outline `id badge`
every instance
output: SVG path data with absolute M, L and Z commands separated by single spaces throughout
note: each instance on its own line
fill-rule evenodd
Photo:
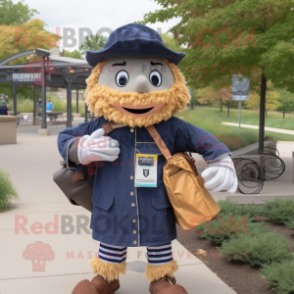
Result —
M 135 180 L 135 187 L 157 187 L 157 171 L 158 155 L 157 155 L 136 154 L 136 159 Z

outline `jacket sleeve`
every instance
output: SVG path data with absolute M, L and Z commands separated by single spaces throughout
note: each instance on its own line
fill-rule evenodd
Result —
M 58 134 L 58 149 L 60 154 L 68 166 L 72 168 L 76 168 L 79 172 L 81 169 L 81 165 L 76 163 L 77 162 L 70 161 L 69 156 L 69 150 L 72 145 L 78 143 L 79 138 L 85 135 L 89 135 L 95 130 L 101 127 L 102 124 L 100 119 L 99 118 L 95 120 L 90 122 L 86 122 L 78 125 L 78 126 L 70 128 L 67 128 Z
M 178 124 L 177 132 L 176 149 L 180 152 L 188 151 L 189 152 L 194 152 L 198 153 L 203 156 L 204 160 L 208 162 L 217 160 L 221 157 L 225 155 L 231 155 L 230 151 L 224 143 L 220 143 L 216 137 L 210 133 L 200 128 L 178 119 Z

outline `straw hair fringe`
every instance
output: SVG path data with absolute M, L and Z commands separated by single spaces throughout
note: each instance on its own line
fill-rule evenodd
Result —
M 178 268 L 177 262 L 174 260 L 172 260 L 172 261 L 166 264 L 162 265 L 152 265 L 148 263 L 145 270 L 145 274 L 148 280 L 149 281 L 153 281 L 158 280 L 163 277 L 167 275 L 171 277 L 175 276 L 174 275 L 174 273 Z
M 101 277 L 109 282 L 118 279 L 120 274 L 125 274 L 126 272 L 126 262 L 124 261 L 123 263 L 117 264 L 105 262 L 99 259 L 99 257 L 95 256 L 90 261 L 90 263 L 93 269 L 93 273 L 96 274 L 100 275 Z

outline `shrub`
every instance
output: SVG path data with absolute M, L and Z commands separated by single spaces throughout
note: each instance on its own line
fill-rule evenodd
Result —
M 10 200 L 18 198 L 18 195 L 16 189 L 12 183 L 8 172 L 2 169 L 0 169 L 0 211 L 2 211 L 8 209 L 11 205 Z
M 280 294 L 293 294 L 294 292 L 294 260 L 289 260 L 291 261 L 287 261 L 280 263 L 276 262 L 270 265 L 265 266 L 261 271 L 261 272 L 265 277 L 268 281 L 270 285 L 273 290 Z
M 242 234 L 247 234 L 251 227 L 252 227 L 253 223 L 251 223 L 252 219 L 249 215 L 233 215 L 230 213 L 226 214 L 220 214 L 213 220 L 200 226 L 196 227 L 196 231 L 200 236 L 200 237 L 211 241 L 215 245 L 221 245 L 223 241 L 227 240 L 235 235 Z
M 286 221 L 285 224 L 287 227 L 294 230 L 294 220 L 290 220 L 292 221 Z
M 221 200 L 217 202 L 220 207 L 221 207 L 221 211 L 220 213 L 221 215 L 225 214 L 238 215 L 246 215 L 251 218 L 253 218 L 261 214 L 261 209 L 262 209 L 260 205 L 251 204 L 249 205 L 241 205 L 237 203 L 233 202 L 229 200 Z
M 267 201 L 263 206 L 262 210 L 262 214 L 267 217 L 272 221 L 279 224 L 283 224 L 290 228 L 294 228 L 294 200 L 292 199 L 280 199 L 278 198 L 273 201 Z
M 271 232 L 267 229 L 263 223 L 253 223 L 249 230 L 247 235 L 243 234 L 236 235 L 226 241 L 224 241 L 219 249 L 223 255 L 227 254 L 227 260 L 232 261 L 244 263 L 259 267 L 277 261 L 279 261 L 291 258 L 291 253 L 288 251 L 289 243 L 287 238 L 275 232 Z M 246 257 L 243 256 L 246 252 Z
M 229 200 L 220 200 L 217 204 L 221 207 L 221 211 L 215 219 L 208 223 L 199 226 L 195 228 L 195 232 L 203 238 L 211 241 L 214 245 L 219 245 L 225 240 L 227 240 L 231 237 L 236 234 L 234 227 L 234 222 L 238 227 L 239 221 L 244 222 L 244 218 L 246 221 L 247 229 L 251 226 L 251 222 L 254 217 L 261 214 L 261 210 L 260 206 L 252 204 L 253 205 L 241 205 L 237 203 L 233 202 Z M 244 233 L 244 226 L 238 228 L 237 226 L 238 233 Z M 232 230 L 227 231 L 232 227 Z

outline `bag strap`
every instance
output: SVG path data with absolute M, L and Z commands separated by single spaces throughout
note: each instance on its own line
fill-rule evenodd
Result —
M 167 160 L 168 160 L 172 157 L 169 150 L 154 126 L 152 125 L 146 128 L 149 133 L 157 145 L 161 152 L 165 158 Z
M 108 134 L 109 136 L 109 132 L 110 134 L 114 129 L 126 126 L 125 124 L 116 124 L 112 121 L 111 121 L 109 122 L 108 122 L 102 125 L 102 127 L 105 132 L 106 137 Z

